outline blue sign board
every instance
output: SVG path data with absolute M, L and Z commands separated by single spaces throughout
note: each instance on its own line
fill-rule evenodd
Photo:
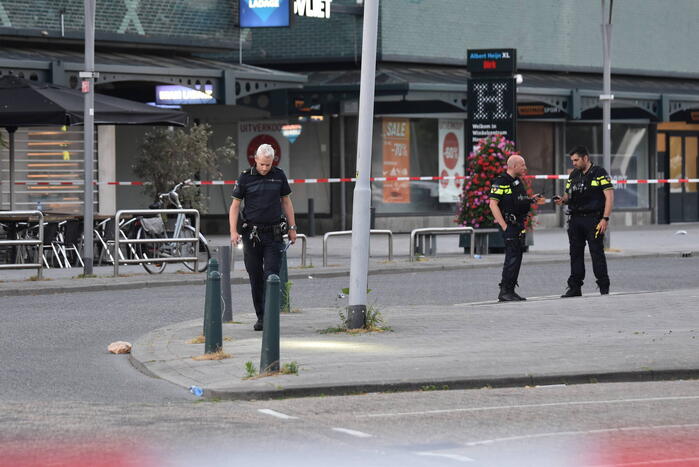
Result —
M 239 5 L 239 23 L 241 28 L 285 27 L 290 26 L 290 0 L 240 0 Z

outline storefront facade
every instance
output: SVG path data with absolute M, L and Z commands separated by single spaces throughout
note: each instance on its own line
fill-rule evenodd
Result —
M 142 0 L 133 2 L 98 2 L 96 67 L 103 74 L 95 88 L 99 91 L 148 103 L 157 84 L 175 84 L 193 88 L 208 86 L 217 103 L 181 105 L 192 121 L 212 124 L 214 147 L 231 135 L 237 143 L 237 160 L 221 167 L 224 181 L 235 179 L 258 142 L 272 140 L 279 150 L 281 167 L 294 179 L 346 178 L 355 174 L 363 6 L 355 0 L 305 1 L 306 14 L 292 13 L 289 28 L 240 29 L 237 24 L 239 0 L 220 0 L 195 4 L 186 1 Z M 434 0 L 381 0 L 372 167 L 372 176 L 452 177 L 463 173 L 468 119 L 466 51 L 471 48 L 516 47 L 521 78 L 517 94 L 517 147 L 526 157 L 531 175 L 566 174 L 570 168 L 566 150 L 581 143 L 589 148 L 596 163 L 601 163 L 601 16 L 598 6 L 575 1 L 545 2 Z M 649 0 L 639 9 L 620 1 L 614 5 L 612 144 L 612 175 L 620 181 L 696 177 L 696 142 L 699 119 L 699 63 L 691 59 L 699 35 L 691 20 L 699 16 L 699 4 L 690 0 L 677 0 L 670 9 L 665 1 Z M 0 35 L 11 42 L 0 53 L 0 71 L 75 87 L 81 64 L 81 1 L 70 0 L 62 11 L 39 3 L 25 6 L 0 0 L 5 12 Z M 372 183 L 376 227 L 405 232 L 418 226 L 452 226 L 460 182 L 452 179 Z M 613 222 L 625 225 L 699 220 L 696 184 L 695 183 L 619 184 Z M 297 183 L 292 187 L 301 230 L 307 229 L 307 209 L 312 199 L 318 232 L 350 228 L 353 183 L 338 183 Z M 131 166 L 147 127 L 101 127 L 97 136 L 99 158 L 95 169 L 100 181 L 137 181 Z M 140 187 L 104 185 L 98 191 L 99 212 L 107 214 L 117 209 L 147 206 Z M 231 191 L 228 185 L 207 186 L 209 231 L 223 231 Z M 546 206 L 539 216 L 539 226 L 560 226 L 566 220 L 561 210 Z M 549 196 L 562 191 L 562 181 L 536 180 L 534 189 Z M 6 192 L 6 167 L 0 164 L 0 192 Z M 31 152 L 29 134 L 20 139 L 24 152 Z M 49 163 L 80 163 L 78 147 L 69 160 Z M 80 145 L 80 127 L 67 130 Z M 78 206 L 83 202 L 78 193 L 66 193 Z M 26 14 L 30 8 L 47 10 L 37 17 Z M 27 207 L 39 198 L 26 196 Z

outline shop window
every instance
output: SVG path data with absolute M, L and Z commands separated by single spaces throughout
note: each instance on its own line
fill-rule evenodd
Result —
M 534 122 L 519 122 L 517 133 L 517 149 L 525 158 L 529 175 L 546 175 L 555 173 L 554 123 Z M 556 180 L 532 180 L 532 189 L 534 193 L 540 193 L 549 199 L 556 193 Z M 551 203 L 539 206 L 539 212 L 553 211 L 555 206 Z
M 440 159 L 443 155 L 439 143 L 439 119 L 414 119 L 386 117 L 375 120 L 373 136 L 372 177 L 435 176 L 440 175 Z M 434 214 L 447 215 L 454 214 L 457 205 L 452 201 L 445 201 L 444 191 L 449 186 L 446 180 L 440 189 L 440 181 L 372 181 L 372 204 L 378 214 L 396 214 L 417 215 Z M 462 147 L 465 140 L 462 133 L 458 136 Z M 452 182 L 461 187 L 462 181 Z M 457 123 L 462 120 L 449 120 Z M 464 151 L 461 146 L 457 151 Z
M 15 208 L 19 210 L 30 210 L 38 207 L 47 212 L 71 214 L 79 214 L 83 212 L 84 192 L 82 182 L 84 178 L 84 140 L 82 128 L 68 127 L 34 127 L 30 128 L 19 128 L 15 133 L 15 181 L 21 183 L 14 186 Z M 9 149 L 0 147 L 0 206 L 4 209 L 10 209 L 9 194 Z M 95 150 L 95 166 L 94 179 L 97 180 L 97 155 Z M 9 140 L 6 132 L 3 139 Z M 98 190 L 94 190 L 96 200 Z
M 647 179 L 649 174 L 648 133 L 648 125 L 614 123 L 612 127 L 611 136 L 611 177 L 620 180 Z M 567 124 L 566 129 L 566 139 L 567 149 L 580 145 L 586 146 L 590 152 L 592 163 L 599 165 L 603 165 L 602 136 L 602 129 L 600 124 Z M 649 185 L 627 184 L 616 184 L 614 208 L 620 209 L 649 208 Z M 570 162 L 566 153 L 564 167 L 570 168 Z

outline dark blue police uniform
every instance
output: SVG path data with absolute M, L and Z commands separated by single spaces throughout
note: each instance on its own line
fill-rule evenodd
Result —
M 253 303 L 258 320 L 261 321 L 264 313 L 265 283 L 270 274 L 279 274 L 283 245 L 284 224 L 280 198 L 291 195 L 291 190 L 286 176 L 281 169 L 274 167 L 265 175 L 261 175 L 254 166 L 242 172 L 231 196 L 244 202 L 243 209 L 239 212 L 238 231 L 242 238 L 244 249 L 244 263 L 250 279 Z
M 584 251 L 586 242 L 589 246 L 594 274 L 601 292 L 608 293 L 610 284 L 603 242 L 604 235 L 597 232 L 597 226 L 603 216 L 606 198 L 603 191 L 614 188 L 609 176 L 605 169 L 593 164 L 586 173 L 578 169 L 573 170 L 566 183 L 565 191 L 568 195 L 569 218 L 568 225 L 571 265 L 571 274 L 568 280 L 568 287 L 577 292 L 582 287 L 585 276 Z
M 492 181 L 489 197 L 498 200 L 498 205 L 507 224 L 507 228 L 503 232 L 505 248 L 505 257 L 500 285 L 501 289 L 499 297 L 500 301 L 507 300 L 508 293 L 518 300 L 524 299 L 513 291 L 517 283 L 524 249 L 525 231 L 524 225 L 531 206 L 532 200 L 528 195 L 522 181 L 517 177 L 513 177 L 506 172 Z

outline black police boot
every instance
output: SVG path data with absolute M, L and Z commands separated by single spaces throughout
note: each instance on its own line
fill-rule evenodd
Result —
M 506 285 L 500 284 L 500 292 L 498 296 L 498 300 L 502 302 L 521 301 L 514 293 L 514 288 Z
M 582 296 L 581 288 L 580 287 L 568 286 L 568 287 L 563 295 L 561 295 L 561 298 L 568 298 L 573 297 Z
M 601 295 L 608 295 L 610 287 L 609 284 L 599 284 L 598 282 L 598 285 L 600 292 Z
M 513 288 L 512 291 L 513 295 L 519 300 L 521 301 L 525 301 L 527 300 L 526 298 L 519 295 Z M 516 282 L 515 286 L 518 287 L 518 285 Z
M 263 329 L 263 321 L 260 319 L 258 319 L 254 325 L 253 329 L 256 331 L 262 331 Z

